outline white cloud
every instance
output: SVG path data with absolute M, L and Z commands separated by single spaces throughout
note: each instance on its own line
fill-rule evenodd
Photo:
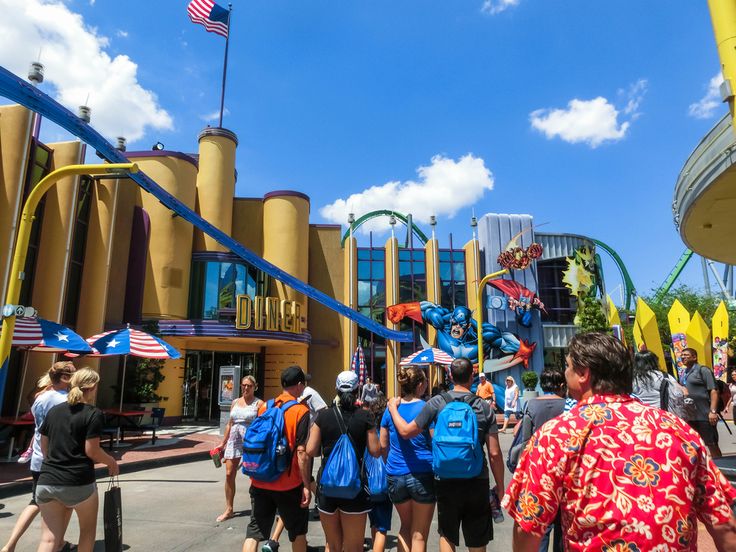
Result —
M 722 73 L 719 71 L 715 76 L 710 79 L 705 96 L 698 101 L 690 105 L 688 109 L 688 114 L 692 117 L 700 119 L 706 119 L 711 118 L 722 103 L 720 91 L 720 86 L 723 81 Z
M 218 109 L 210 113 L 201 115 L 200 114 L 200 119 L 206 122 L 218 121 L 220 112 Z M 230 114 L 230 112 L 226 107 L 223 112 L 223 116 L 226 116 Z
M 137 65 L 126 55 L 111 57 L 105 50 L 108 45 L 108 39 L 97 34 L 95 30 L 85 25 L 82 17 L 57 0 L 0 0 L 0 64 L 19 75 L 25 77 L 30 61 L 36 60 L 41 50 L 41 61 L 45 66 L 45 83 L 41 86 L 53 89 L 51 95 L 61 103 L 73 111 L 89 97 L 93 126 L 107 137 L 125 136 L 130 143 L 142 138 L 148 129 L 170 129 L 174 126 L 171 116 L 159 104 L 156 95 L 138 82 Z
M 127 38 L 129 35 L 130 34 L 126 31 L 122 30 L 118 30 L 117 32 L 116 30 L 116 36 L 120 38 Z
M 641 79 L 625 90 L 618 91 L 625 103 L 620 111 L 604 97 L 597 97 L 591 100 L 574 99 L 568 102 L 566 109 L 540 109 L 529 114 L 532 127 L 543 133 L 548 139 L 559 138 L 569 143 L 586 143 L 593 149 L 608 141 L 619 141 L 625 137 L 630 127 L 631 122 L 640 117 L 639 108 L 647 88 L 647 80 Z
M 427 223 L 431 215 L 444 216 L 451 218 L 462 208 L 475 204 L 481 199 L 486 191 L 493 189 L 494 180 L 491 171 L 486 167 L 483 159 L 468 154 L 456 160 L 439 155 L 432 157 L 430 166 L 422 166 L 417 169 L 418 180 L 394 181 L 368 188 L 345 199 L 339 199 L 319 210 L 322 217 L 333 223 L 345 224 L 350 211 L 358 217 L 371 211 L 382 209 L 389 209 L 406 214 L 411 213 L 416 221 Z M 387 220 L 379 219 L 360 227 L 365 232 L 388 227 Z
M 495 15 L 504 11 L 509 8 L 517 6 L 521 0 L 484 0 L 481 10 L 484 13 Z

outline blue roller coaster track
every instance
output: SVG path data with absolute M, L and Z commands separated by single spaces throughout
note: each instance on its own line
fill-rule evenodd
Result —
M 402 342 L 413 342 L 413 333 L 392 330 L 361 314 L 279 268 L 260 257 L 198 215 L 142 172 L 129 175 L 140 187 L 155 197 L 162 204 L 247 262 L 297 291 L 318 302 L 372 332 L 387 339 Z M 0 67 L 0 94 L 54 122 L 95 149 L 100 157 L 112 163 L 127 163 L 128 159 L 92 127 L 34 86 L 15 75 L 3 67 Z

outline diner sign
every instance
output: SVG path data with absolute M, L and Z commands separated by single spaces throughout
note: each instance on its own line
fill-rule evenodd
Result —
M 236 324 L 237 329 L 247 329 L 296 333 L 302 333 L 301 320 L 301 304 L 295 301 L 283 300 L 276 297 L 270 297 L 242 295 L 237 295 Z

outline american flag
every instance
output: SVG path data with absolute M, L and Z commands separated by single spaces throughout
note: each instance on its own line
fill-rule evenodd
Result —
M 207 31 L 215 33 L 224 37 L 228 37 L 229 21 L 229 11 L 216 4 L 213 0 L 192 0 L 188 5 L 187 10 L 190 20 L 194 23 L 203 25 Z
M 366 373 L 366 368 L 365 359 L 363 351 L 362 346 L 358 345 L 353 356 L 351 364 L 351 369 L 358 375 L 359 379 L 359 385 L 363 385 L 365 379 Z

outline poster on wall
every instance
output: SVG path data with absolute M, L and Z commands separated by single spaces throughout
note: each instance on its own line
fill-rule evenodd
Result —
M 230 406 L 233 400 L 239 397 L 239 385 L 237 385 L 240 379 L 240 366 L 220 366 L 219 370 L 218 387 L 218 404 L 221 406 Z

